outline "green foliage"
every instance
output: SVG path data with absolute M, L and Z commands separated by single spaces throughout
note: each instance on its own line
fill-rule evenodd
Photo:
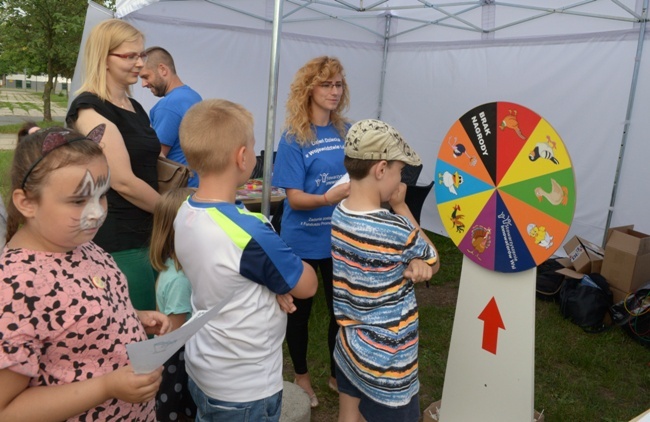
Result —
M 73 75 L 82 35 L 87 5 L 86 0 L 4 0 L 0 5 L 2 9 L 0 28 L 0 73 L 25 69 L 28 74 L 47 74 L 48 82 L 43 96 L 44 106 L 44 120 L 51 120 L 50 103 L 50 95 L 55 78 L 59 75 L 69 78 Z
M 5 0 L 3 3 L 6 14 L 3 21 L 3 35 L 1 40 L 3 47 L 3 55 L 11 58 L 21 68 L 27 68 L 30 74 L 36 74 L 45 73 L 54 76 L 58 73 L 67 77 L 72 77 L 83 30 L 87 2 L 82 0 Z

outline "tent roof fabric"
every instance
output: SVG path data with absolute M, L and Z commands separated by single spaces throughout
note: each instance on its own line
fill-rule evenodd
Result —
M 381 39 L 399 40 L 400 42 L 419 41 L 435 42 L 508 38 L 514 34 L 518 37 L 527 36 L 531 37 L 578 34 L 632 29 L 643 20 L 641 0 L 546 0 L 537 2 L 529 0 L 514 0 L 507 2 L 488 0 L 448 2 L 421 0 L 285 0 L 283 7 L 283 32 L 310 33 L 314 31 L 314 23 L 326 20 L 334 21 L 358 32 Z M 270 25 L 273 20 L 273 0 L 197 0 L 193 3 L 206 3 L 215 9 L 216 13 L 231 11 L 249 16 L 253 22 Z M 120 18 L 156 3 L 164 4 L 174 0 L 118 0 L 116 17 Z M 385 17 L 390 15 L 391 23 L 386 35 Z M 328 31 L 328 37 L 337 37 L 337 31 Z M 195 16 L 198 21 L 206 22 L 205 16 Z M 345 33 L 344 37 L 349 40 L 349 34 Z

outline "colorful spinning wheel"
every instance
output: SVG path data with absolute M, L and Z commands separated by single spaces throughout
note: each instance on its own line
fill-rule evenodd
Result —
M 569 229 L 575 211 L 575 179 L 569 155 L 560 137 L 546 120 L 524 106 L 505 102 L 496 102 L 481 105 L 469 111 L 452 125 L 441 145 L 435 171 L 436 182 L 435 193 L 439 213 L 451 239 L 468 258 L 487 269 L 503 272 L 517 272 L 532 268 L 549 258 L 562 243 Z

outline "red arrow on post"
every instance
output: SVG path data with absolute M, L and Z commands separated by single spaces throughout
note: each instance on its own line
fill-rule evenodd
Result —
M 497 348 L 498 332 L 499 328 L 504 329 L 505 331 L 505 326 L 501 317 L 498 306 L 494 297 L 492 298 L 478 317 L 478 319 L 484 321 L 484 325 L 482 343 L 482 348 L 487 351 L 496 355 Z

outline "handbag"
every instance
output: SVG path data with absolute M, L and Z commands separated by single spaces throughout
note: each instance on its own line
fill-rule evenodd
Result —
M 188 181 L 192 174 L 192 173 L 188 167 L 180 163 L 174 161 L 162 156 L 158 156 L 157 166 L 158 186 L 158 191 L 161 195 L 166 192 L 173 189 L 183 187 L 187 187 Z

